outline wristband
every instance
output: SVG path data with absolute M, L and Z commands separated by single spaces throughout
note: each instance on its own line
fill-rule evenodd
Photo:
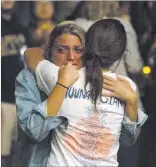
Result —
M 67 89 L 69 88 L 67 87 L 62 84 L 58 82 L 55 84 L 57 84 Z

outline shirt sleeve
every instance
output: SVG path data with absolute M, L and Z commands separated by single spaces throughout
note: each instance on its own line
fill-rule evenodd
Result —
M 46 100 L 42 102 L 40 95 L 40 93 L 37 87 L 35 78 L 29 71 L 29 76 L 25 74 L 28 74 L 28 72 L 23 73 L 23 71 L 16 79 L 16 85 L 15 94 L 17 110 L 17 116 L 20 128 L 29 136 L 33 139 L 37 141 L 41 141 L 48 136 L 49 132 L 57 127 L 61 125 L 66 127 L 67 123 L 67 118 L 60 116 L 46 117 Z
M 58 72 L 59 68 L 57 66 L 50 62 L 46 60 L 43 60 L 37 65 L 35 75 L 36 73 L 37 84 L 40 90 L 44 92 L 48 95 L 50 95 L 51 92 L 54 87 L 55 86 L 58 79 Z

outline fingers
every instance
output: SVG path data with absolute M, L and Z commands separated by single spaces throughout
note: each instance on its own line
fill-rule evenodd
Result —
M 69 61 L 67 64 L 67 65 L 75 67 L 77 70 L 77 65 L 75 63 L 74 65 L 72 61 Z
M 105 78 L 104 80 L 103 78 L 103 83 L 111 86 L 115 86 L 116 82 L 116 79 L 115 81 L 111 81 Z
M 68 64 L 73 65 L 73 62 L 72 61 L 68 61 L 67 65 Z
M 110 85 L 108 85 L 104 83 L 103 86 L 104 89 L 109 90 L 113 92 L 115 92 L 115 87 Z
M 102 96 L 109 97 L 117 97 L 115 93 L 113 92 L 111 92 L 107 93 L 102 91 Z
M 70 66 L 71 64 L 72 66 L 72 61 L 67 61 L 64 65 Z
M 112 91 L 114 92 L 115 90 L 116 83 L 116 79 L 112 78 L 113 77 L 105 76 L 107 77 L 104 76 L 103 84 L 103 88 L 107 90 Z
M 62 64 L 62 68 L 64 66 L 72 66 L 73 65 L 72 61 L 68 61 L 63 65 Z
M 128 80 L 118 75 L 117 75 L 117 79 L 112 77 L 108 76 L 104 74 L 103 77 L 104 77 L 104 81 L 107 80 L 111 81 L 112 82 L 117 82 L 117 80 L 118 79 L 118 80 L 126 82 L 128 82 Z
M 59 68 L 61 69 L 62 68 L 66 66 L 64 65 L 63 65 Z
M 108 80 L 116 82 L 115 81 L 117 80 L 115 78 L 108 76 L 104 74 L 104 76 L 103 74 L 104 79 L 108 79 Z
M 73 69 L 77 70 L 77 66 L 76 65 L 72 65 L 74 64 L 70 61 L 65 64 L 61 66 L 61 69 L 65 67 L 71 68 L 75 68 Z
M 124 78 L 117 75 L 117 79 L 121 81 L 128 82 L 127 79 Z

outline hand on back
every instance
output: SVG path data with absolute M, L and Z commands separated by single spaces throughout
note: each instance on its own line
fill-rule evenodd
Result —
M 111 92 L 104 92 L 103 90 L 103 95 L 106 96 L 115 97 L 126 102 L 130 102 L 135 100 L 137 99 L 137 95 L 135 91 L 132 88 L 129 82 L 124 78 L 117 76 L 117 79 L 113 78 L 109 76 L 104 75 L 104 79 L 103 88 L 110 91 Z

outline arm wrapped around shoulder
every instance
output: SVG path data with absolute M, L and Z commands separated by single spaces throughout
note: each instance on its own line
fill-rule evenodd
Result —
M 36 81 L 34 75 L 29 71 L 25 68 L 18 76 L 16 80 L 16 88 L 15 92 L 17 109 L 17 116 L 20 128 L 29 136 L 33 139 L 37 141 L 41 141 L 46 137 L 48 136 L 49 132 L 62 124 L 62 125 L 66 125 L 68 122 L 66 118 L 58 116 L 47 117 L 46 105 L 47 101 L 48 100 L 46 100 L 42 102 L 42 100 L 40 96 L 40 92 L 37 87 Z

